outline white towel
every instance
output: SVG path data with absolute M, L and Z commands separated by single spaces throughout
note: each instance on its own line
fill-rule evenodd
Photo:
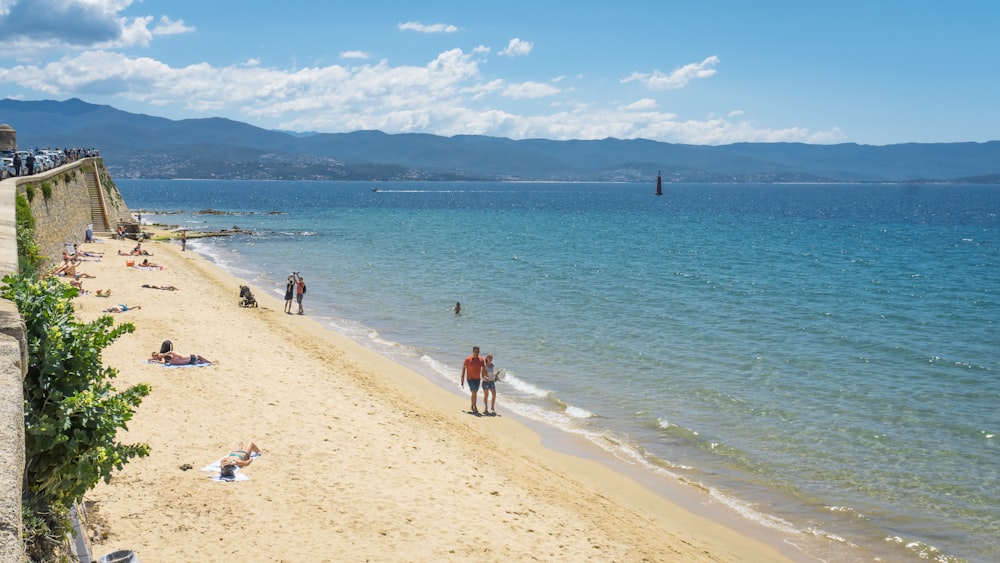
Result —
M 220 482 L 245 481 L 250 478 L 242 472 L 240 467 L 236 467 L 235 474 L 235 478 L 232 480 L 223 479 L 220 474 L 221 470 L 220 460 L 217 460 L 212 463 L 202 468 L 201 471 L 207 472 L 211 472 L 214 474 L 207 476 L 214 481 Z M 251 456 L 251 460 L 258 458 L 260 454 L 255 452 Z

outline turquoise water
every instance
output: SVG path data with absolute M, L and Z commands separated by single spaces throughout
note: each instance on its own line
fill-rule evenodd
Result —
M 118 185 L 130 208 L 147 210 L 142 219 L 207 230 L 236 226 L 255 234 L 191 240 L 188 244 L 262 290 L 279 294 L 288 271 L 301 271 L 308 283 L 306 313 L 455 390 L 462 359 L 478 344 L 508 376 L 499 388 L 498 409 L 557 430 L 577 434 L 656 479 L 694 483 L 744 517 L 811 540 L 809 550 L 835 560 L 880 556 L 887 560 L 1000 561 L 1000 383 L 997 344 L 1000 340 L 1000 187 L 958 185 L 671 185 L 657 198 L 650 186 L 625 184 L 282 182 L 120 180 Z M 218 216 L 193 213 L 207 208 L 226 212 Z M 456 395 L 456 409 L 468 404 Z

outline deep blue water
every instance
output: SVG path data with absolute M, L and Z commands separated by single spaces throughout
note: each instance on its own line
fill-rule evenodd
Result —
M 118 185 L 130 208 L 147 210 L 142 219 L 207 230 L 237 226 L 255 234 L 194 240 L 188 244 L 265 291 L 279 292 L 288 271 L 301 271 L 307 280 L 306 312 L 443 384 L 456 388 L 461 360 L 476 343 L 508 374 L 499 391 L 498 409 L 582 437 L 658 479 L 683 480 L 708 489 L 713 499 L 763 524 L 810 539 L 822 555 L 824 542 L 863 559 L 870 552 L 888 559 L 1000 561 L 1000 385 L 998 355 L 1000 336 L 1000 187 L 962 185 L 667 185 L 664 197 L 653 197 L 651 186 L 626 184 L 277 182 L 119 180 Z M 464 305 L 461 317 L 452 312 L 456 300 Z M 207 208 L 232 214 L 195 214 Z

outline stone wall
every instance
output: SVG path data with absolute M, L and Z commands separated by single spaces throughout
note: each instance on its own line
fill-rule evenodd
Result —
M 91 199 L 87 186 L 88 179 L 96 183 L 104 199 L 109 229 L 113 231 L 119 222 L 133 221 L 131 216 L 116 186 L 105 168 L 101 158 L 86 158 L 40 174 L 15 179 L 18 193 L 29 198 L 31 209 L 36 221 L 35 237 L 43 255 L 50 257 L 53 262 L 60 261 L 62 252 L 67 244 L 82 243 L 85 239 L 86 227 L 94 221 L 91 214 Z M 51 197 L 45 197 L 46 185 Z
M 17 273 L 18 265 L 16 245 L 15 198 L 17 194 L 26 195 L 31 184 L 34 194 L 30 206 L 36 221 L 36 237 L 42 252 L 54 263 L 59 262 L 65 245 L 84 241 L 86 226 L 92 222 L 91 198 L 88 192 L 88 179 L 99 187 L 111 230 L 119 223 L 132 221 L 128 208 L 99 158 L 87 158 L 32 177 L 10 178 L 0 182 L 0 277 Z M 27 368 L 27 347 L 24 323 L 13 303 L 0 298 L 0 562 L 16 562 L 23 559 L 21 508 L 22 483 L 24 466 L 24 440 L 22 387 Z M 50 196 L 44 197 L 42 182 L 49 182 Z
M 23 322 L 14 303 L 0 298 L 0 561 L 16 562 L 22 559 L 22 547 L 21 498 L 24 463 L 24 440 L 22 383 L 26 370 L 27 349 Z M 16 244 L 15 201 L 16 186 L 15 179 L 0 180 L 0 277 L 16 273 L 18 269 Z

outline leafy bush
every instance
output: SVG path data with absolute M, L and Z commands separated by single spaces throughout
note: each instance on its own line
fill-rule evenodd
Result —
M 26 197 L 28 202 L 32 202 L 35 196 L 35 188 L 34 184 L 28 183 L 24 185 Z
M 22 194 L 17 194 L 15 203 L 16 211 L 15 223 L 16 227 L 17 252 L 20 271 L 27 274 L 34 272 L 41 264 L 44 258 L 34 236 L 35 219 L 32 213 L 28 200 Z
M 127 322 L 113 328 L 113 317 L 105 315 L 89 323 L 75 321 L 71 299 L 77 295 L 77 290 L 55 279 L 39 280 L 22 276 L 5 276 L 2 296 L 16 303 L 25 322 L 29 353 L 28 368 L 23 387 L 25 426 L 25 469 L 24 480 L 26 493 L 40 496 L 48 506 L 68 507 L 79 500 L 102 479 L 108 483 L 114 470 L 121 470 L 131 458 L 148 456 L 149 446 L 145 444 L 121 444 L 116 441 L 117 430 L 126 428 L 136 408 L 150 391 L 149 384 L 139 384 L 117 393 L 110 382 L 118 373 L 117 369 L 102 366 L 101 351 L 121 336 L 134 331 L 134 325 Z
M 44 199 L 47 200 L 51 198 L 52 194 L 52 183 L 48 181 L 44 181 L 41 183 L 41 187 Z

